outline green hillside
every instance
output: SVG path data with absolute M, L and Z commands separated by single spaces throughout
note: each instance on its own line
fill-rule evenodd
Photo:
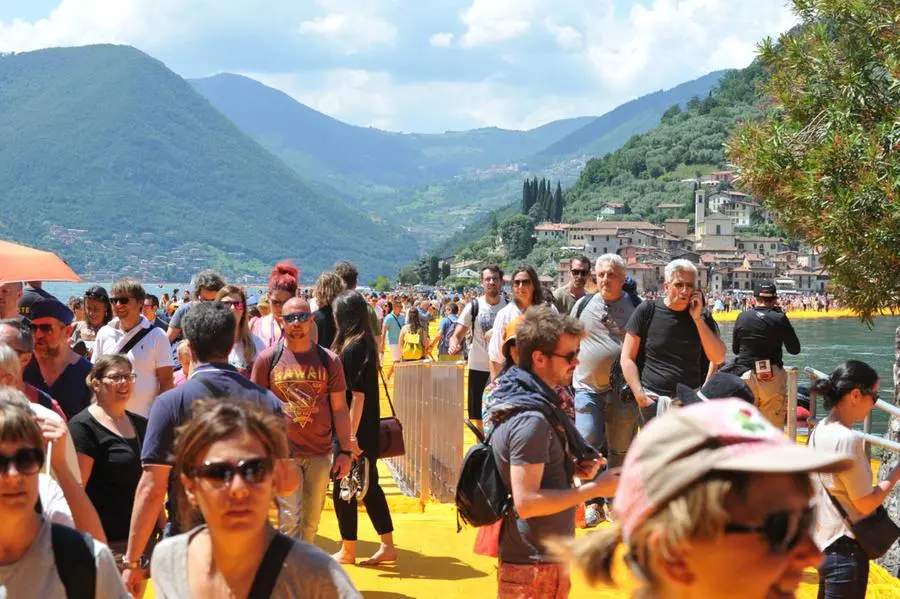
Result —
M 656 208 L 660 203 L 684 203 L 684 215 L 689 214 L 692 206 L 693 187 L 680 182 L 684 178 L 693 178 L 698 171 L 704 174 L 727 166 L 724 151 L 724 144 L 736 123 L 758 116 L 758 83 L 763 74 L 761 66 L 755 61 L 749 68 L 726 73 L 715 88 L 705 97 L 691 99 L 684 108 L 675 105 L 666 110 L 658 126 L 640 135 L 636 135 L 615 152 L 588 161 L 575 184 L 565 192 L 564 222 L 574 222 L 597 218 L 603 204 L 613 201 L 623 202 L 630 213 L 619 219 L 645 219 L 660 222 L 668 216 L 657 213 Z M 482 219 L 454 235 L 450 242 L 439 247 L 441 255 L 456 254 L 461 257 L 482 257 L 491 253 L 496 245 L 496 239 L 489 231 L 489 219 Z M 558 257 L 558 244 L 546 243 L 534 248 L 530 256 L 506 256 L 507 260 L 516 261 L 523 259 L 548 270 Z M 504 220 L 518 214 L 521 197 L 521 191 L 512 204 L 497 213 L 500 229 Z
M 417 253 L 406 233 L 376 222 L 337 199 L 314 191 L 291 169 L 243 133 L 190 86 L 161 63 L 130 47 L 104 45 L 78 48 L 54 49 L 0 57 L 0 236 L 60 251 L 78 271 L 111 270 L 160 277 L 182 277 L 204 266 L 216 266 L 235 274 L 250 270 L 263 275 L 276 259 L 292 256 L 310 276 L 341 258 L 357 261 L 366 278 L 395 271 L 397 262 Z
M 645 132 L 657 125 L 663 112 L 675 104 L 683 104 L 693 97 L 705 98 L 727 71 L 712 72 L 699 78 L 679 85 L 668 90 L 661 90 L 641 97 L 618 107 L 578 130 L 571 133 L 543 150 L 540 155 L 549 157 L 579 155 L 602 156 L 620 147 L 633 135 Z

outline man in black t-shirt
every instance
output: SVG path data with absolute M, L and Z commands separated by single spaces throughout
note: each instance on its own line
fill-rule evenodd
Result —
M 644 302 L 636 308 L 628 322 L 621 357 L 621 363 L 623 374 L 639 405 L 645 422 L 666 410 L 675 394 L 678 382 L 697 390 L 703 383 L 707 374 L 706 359 L 715 366 L 725 361 L 727 349 L 718 336 L 716 324 L 711 315 L 704 316 L 701 294 L 696 288 L 697 270 L 693 263 L 679 258 L 665 266 L 665 297 L 654 302 Z
M 733 348 L 736 366 L 744 371 L 741 375 L 753 392 L 756 405 L 767 419 L 777 427 L 783 428 L 786 420 L 786 393 L 782 346 L 792 355 L 798 354 L 801 349 L 799 340 L 788 318 L 777 305 L 777 291 L 774 285 L 768 284 L 760 287 L 756 294 L 757 305 L 741 314 L 736 321 L 733 336 Z

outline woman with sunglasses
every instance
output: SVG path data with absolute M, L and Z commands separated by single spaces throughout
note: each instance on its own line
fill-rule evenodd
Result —
M 82 551 L 90 557 L 96 573 L 94 597 L 98 599 L 126 599 L 130 597 L 123 585 L 110 550 L 102 543 L 92 539 L 89 545 L 83 536 L 69 528 L 47 522 L 37 509 L 39 476 L 45 456 L 40 425 L 29 408 L 27 399 L 19 392 L 9 387 L 0 389 L 0 520 L 3 524 L 0 528 L 0 597 L 38 597 L 52 599 L 87 595 L 71 593 L 67 589 L 83 588 L 64 572 L 72 572 L 67 566 L 77 562 Z
M 248 378 L 257 354 L 265 348 L 265 342 L 250 331 L 246 295 L 242 289 L 233 285 L 226 285 L 216 294 L 216 300 L 222 303 L 234 313 L 237 323 L 235 331 L 235 340 L 227 361 L 239 371 L 244 377 Z
M 886 479 L 873 486 L 873 476 L 863 440 L 853 434 L 854 423 L 862 422 L 871 412 L 877 400 L 880 382 L 876 371 L 865 363 L 857 360 L 848 360 L 839 366 L 826 378 L 816 380 L 811 387 L 810 394 L 821 395 L 828 416 L 818 424 L 810 436 L 810 445 L 819 450 L 848 453 L 853 456 L 853 464 L 849 470 L 829 476 L 822 476 L 817 501 L 817 525 L 814 539 L 825 554 L 825 561 L 819 570 L 820 583 L 819 597 L 855 599 L 866 596 L 869 567 L 869 558 L 854 537 L 847 524 L 848 519 L 854 524 L 872 513 L 883 503 L 900 479 L 900 467 L 895 468 Z M 834 502 L 839 504 L 847 517 L 840 513 Z
M 369 323 L 369 315 L 366 301 L 360 293 L 351 290 L 340 293 L 333 302 L 335 320 L 338 328 L 332 350 L 340 355 L 347 384 L 346 396 L 350 413 L 351 449 L 355 461 L 350 475 L 333 484 L 333 501 L 342 540 L 342 547 L 333 557 L 341 564 L 353 564 L 356 560 L 358 518 L 357 499 L 361 499 L 371 522 L 381 540 L 380 546 L 372 557 L 361 562 L 363 566 L 396 563 L 397 555 L 393 540 L 393 524 L 384 492 L 378 482 L 377 462 L 379 445 L 380 406 L 377 344 Z M 360 483 L 358 488 L 352 488 L 352 483 Z
M 639 432 L 628 451 L 613 504 L 615 523 L 568 544 L 561 552 L 573 560 L 592 585 L 600 582 L 630 591 L 633 597 L 693 599 L 779 599 L 793 597 L 804 576 L 804 569 L 819 565 L 822 555 L 812 540 L 813 517 L 811 473 L 845 471 L 852 463 L 851 456 L 795 445 L 752 405 L 741 399 L 733 398 L 699 403 L 664 413 Z
M 266 347 L 275 346 L 283 337 L 283 331 L 281 325 L 281 313 L 284 303 L 297 293 L 299 270 L 292 264 L 288 262 L 282 262 L 275 265 L 270 275 L 266 304 L 261 299 L 259 305 L 261 313 L 265 304 L 271 312 L 262 316 L 253 323 L 252 333 L 262 339 Z
M 510 284 L 512 288 L 514 301 L 510 302 L 500 310 L 495 319 L 488 343 L 488 352 L 490 360 L 491 379 L 495 379 L 501 371 L 505 361 L 502 351 L 502 344 L 506 328 L 509 323 L 524 313 L 531 306 L 545 304 L 545 298 L 538 276 L 534 268 L 529 265 L 521 265 L 513 272 Z M 551 306 L 553 310 L 557 311 L 555 306 Z
M 140 453 L 147 426 L 147 419 L 125 409 L 131 397 L 135 378 L 131 362 L 124 355 L 110 354 L 98 359 L 86 380 L 93 393 L 93 403 L 69 421 L 70 433 L 74 442 L 86 492 L 97 510 L 110 547 L 116 557 L 120 558 L 125 552 L 132 510 L 138 482 L 142 474 Z
M 193 418 L 180 429 L 175 445 L 175 470 L 183 489 L 181 521 L 184 529 L 201 523 L 188 532 L 165 540 L 156 547 L 151 562 L 156 597 L 160 599 L 188 599 L 192 597 L 268 597 L 282 599 L 299 597 L 356 598 L 360 596 L 341 567 L 324 552 L 312 545 L 286 537 L 272 529 L 267 517 L 275 489 L 273 463 L 288 456 L 288 442 L 283 419 L 245 402 L 216 400 L 195 403 Z
M 92 286 L 84 292 L 84 319 L 76 321 L 71 337 L 70 344 L 73 348 L 84 347 L 86 359 L 90 359 L 97 334 L 101 328 L 112 320 L 113 316 L 112 309 L 107 291 L 102 286 Z

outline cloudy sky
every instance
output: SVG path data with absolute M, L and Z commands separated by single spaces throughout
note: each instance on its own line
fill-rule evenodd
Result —
M 184 77 L 200 77 L 226 71 L 245 74 L 288 93 L 305 104 L 350 123 L 403 131 L 436 132 L 486 126 L 530 128 L 558 118 L 600 114 L 639 95 L 674 86 L 717 69 L 745 67 L 753 59 L 756 42 L 766 36 L 775 36 L 796 22 L 783 0 L 347 0 L 0 0 L 0 52 L 107 42 L 133 45 L 157 58 Z

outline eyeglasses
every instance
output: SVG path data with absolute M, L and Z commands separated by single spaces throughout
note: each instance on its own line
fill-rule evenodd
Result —
M 809 533 L 815 519 L 813 506 L 808 506 L 800 511 L 779 511 L 768 515 L 761 526 L 752 526 L 735 523 L 730 523 L 725 526 L 725 532 L 738 534 L 749 533 L 761 534 L 766 540 L 772 553 L 784 553 L 796 547 L 804 535 Z
M 17 473 L 23 475 L 31 475 L 35 474 L 39 471 L 44 460 L 44 451 L 38 448 L 21 448 L 11 455 L 0 454 L 0 473 L 9 475 L 10 469 L 10 465 L 14 465 Z
M 132 297 L 111 297 L 109 301 L 114 305 L 124 305 L 131 301 Z
M 590 271 L 587 269 L 571 269 L 570 272 L 573 276 L 580 276 L 585 277 L 589 275 Z
M 270 476 L 273 470 L 273 460 L 268 457 L 259 457 L 241 461 L 237 463 L 225 462 L 207 462 L 186 473 L 189 477 L 205 479 L 218 488 L 223 488 L 230 485 L 235 476 L 239 474 L 246 483 L 252 485 L 260 484 Z
M 244 309 L 244 301 L 222 300 L 221 301 L 222 304 L 231 309 L 240 310 Z
M 310 320 L 311 314 L 308 312 L 298 312 L 300 313 L 284 314 L 282 315 L 282 319 L 286 324 L 301 323 L 305 323 Z
M 46 334 L 51 333 L 54 329 L 54 325 L 51 323 L 38 323 L 40 324 L 31 323 L 28 328 L 33 332 L 39 331 Z
M 566 354 L 560 354 L 553 352 L 548 353 L 547 355 L 557 357 L 563 359 L 570 364 L 576 361 L 580 352 L 580 348 Z
M 530 278 L 528 279 L 513 280 L 512 283 L 514 287 L 523 286 L 531 286 L 532 282 Z
M 126 382 L 133 383 L 137 380 L 137 376 L 134 372 L 126 375 L 115 375 L 105 376 L 101 379 L 111 382 L 115 384 L 120 384 Z

